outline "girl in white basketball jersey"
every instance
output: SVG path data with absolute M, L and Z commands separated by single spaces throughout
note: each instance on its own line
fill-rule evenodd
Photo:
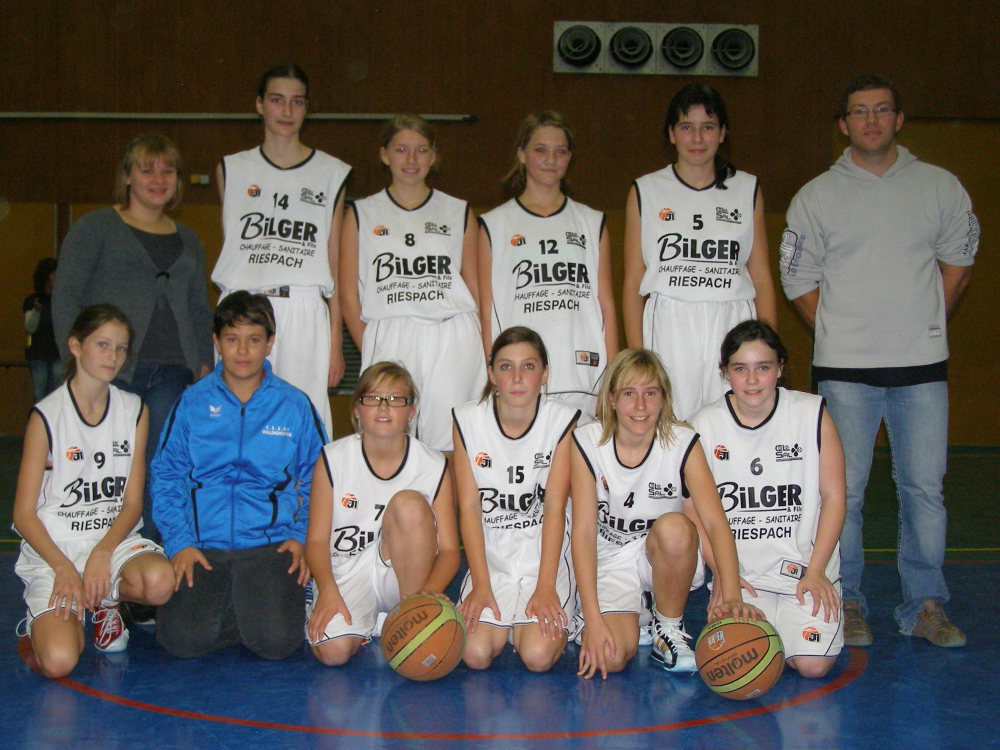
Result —
M 688 420 L 702 406 L 719 398 L 725 390 L 714 363 L 720 342 L 733 324 L 756 316 L 776 326 L 776 297 L 769 266 L 763 197 L 756 177 L 736 170 L 720 152 L 728 135 L 728 114 L 720 94 L 707 84 L 688 84 L 670 102 L 663 133 L 676 148 L 677 162 L 636 180 L 628 196 L 626 210 L 623 315 L 628 346 L 650 348 L 660 356 L 673 383 L 675 415 Z
M 338 252 L 346 183 L 351 168 L 337 158 L 302 143 L 299 136 L 308 110 L 308 77 L 295 63 L 283 63 L 263 73 L 257 88 L 256 108 L 264 123 L 263 145 L 222 158 L 216 173 L 223 209 L 224 246 L 211 276 L 223 295 L 242 289 L 270 296 L 277 328 L 274 345 L 269 356 L 275 374 L 304 391 L 322 417 L 328 434 L 333 428 L 327 388 L 337 386 L 344 373 L 341 312 L 337 297 Z
M 314 580 L 315 598 L 308 617 L 307 634 L 315 657 L 331 667 L 347 662 L 367 639 L 378 635 L 378 617 L 406 597 L 424 590 L 440 597 L 458 570 L 460 558 L 457 519 L 451 476 L 443 454 L 406 434 L 416 412 L 417 391 L 407 370 L 395 362 L 379 362 L 365 369 L 355 389 L 352 412 L 356 433 L 326 446 L 315 466 L 310 503 L 306 556 Z
M 485 381 L 485 359 L 476 355 L 481 337 L 479 322 L 475 216 L 466 203 L 428 187 L 426 179 L 437 158 L 434 135 L 426 120 L 416 115 L 396 115 L 384 127 L 380 155 L 392 178 L 388 188 L 349 207 L 343 224 L 340 263 L 340 293 L 345 322 L 362 355 L 362 367 L 385 359 L 403 362 L 423 397 L 416 417 L 416 436 L 441 451 L 451 451 L 451 408 L 475 397 Z M 447 356 L 459 351 L 462 357 Z
M 704 408 L 694 419 L 711 466 L 739 550 L 744 600 L 760 607 L 781 636 L 787 663 L 806 677 L 822 677 L 829 671 L 842 647 L 839 539 L 846 512 L 846 484 L 843 452 L 836 427 L 821 397 L 777 386 L 788 355 L 783 344 L 769 324 L 748 319 L 731 330 L 722 342 L 720 366 L 732 389 L 717 402 Z M 714 542 L 704 544 L 706 558 L 710 558 Z
M 509 638 L 528 670 L 542 672 L 551 668 L 565 649 L 568 625 L 573 616 L 574 589 L 569 558 L 566 506 L 569 484 L 569 436 L 580 411 L 540 393 L 548 375 L 548 356 L 540 335 L 523 326 L 501 332 L 492 346 L 488 370 L 490 380 L 481 399 L 454 409 L 455 470 L 461 530 L 469 567 L 458 608 L 467 623 L 468 637 L 463 661 L 472 669 L 485 669 L 499 656 Z
M 702 584 L 698 523 L 717 547 L 713 564 L 719 595 L 710 606 L 709 617 L 763 618 L 760 611 L 740 599 L 738 565 L 735 548 L 709 467 L 693 428 L 673 418 L 670 382 L 658 357 L 644 348 L 621 351 L 608 368 L 599 403 L 599 421 L 575 430 L 572 457 L 572 489 L 573 505 L 572 552 L 584 622 L 578 672 L 588 679 L 596 673 L 620 672 L 637 652 L 644 590 L 653 592 L 653 656 L 667 671 L 692 672 L 697 668 L 682 621 L 689 590 Z
M 480 304 L 485 350 L 489 351 L 495 337 L 506 328 L 520 324 L 539 332 L 549 352 L 550 368 L 546 393 L 582 409 L 586 420 L 594 419 L 600 378 L 610 357 L 618 352 L 618 333 L 612 285 L 609 239 L 604 215 L 567 197 L 565 179 L 574 148 L 574 134 L 560 114 L 546 110 L 526 117 L 516 133 L 516 164 L 502 183 L 508 202 L 481 217 L 479 241 Z
M 131 327 L 122 312 L 110 304 L 90 306 L 80 313 L 70 333 L 66 383 L 36 405 L 28 422 L 14 506 L 13 525 L 23 540 L 15 569 L 25 584 L 28 632 L 40 672 L 53 679 L 70 674 L 84 648 L 84 610 L 93 612 L 95 647 L 105 652 L 122 651 L 129 640 L 116 604 L 122 600 L 158 606 L 168 601 L 175 587 L 175 575 L 161 548 L 138 535 L 142 514 L 148 413 L 138 397 L 110 385 L 130 354 Z

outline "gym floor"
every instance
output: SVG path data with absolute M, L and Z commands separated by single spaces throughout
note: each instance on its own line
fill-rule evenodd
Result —
M 624 673 L 589 682 L 575 677 L 576 646 L 571 646 L 550 674 L 530 675 L 509 648 L 491 669 L 477 674 L 463 667 L 435 683 L 412 683 L 391 672 L 374 644 L 344 668 L 324 668 L 305 650 L 280 663 L 263 662 L 237 646 L 192 662 L 171 659 L 156 644 L 153 628 L 134 625 L 128 651 L 117 655 L 98 654 L 89 643 L 72 678 L 50 682 L 31 669 L 30 643 L 13 635 L 24 613 L 21 585 L 13 571 L 17 548 L 12 531 L 0 543 L 0 634 L 0 689 L 6 697 L 0 710 L 0 748 L 237 748 L 545 748 L 979 748 L 1000 747 L 992 718 L 1000 709 L 1000 691 L 989 687 L 994 665 L 1000 662 L 1000 641 L 993 626 L 1000 616 L 1000 523 L 995 487 L 1000 486 L 1000 453 L 992 450 L 952 450 L 946 486 L 950 515 L 946 576 L 953 596 L 947 614 L 968 634 L 968 647 L 948 650 L 898 635 L 891 613 L 900 593 L 894 562 L 895 504 L 888 453 L 877 450 L 866 510 L 867 565 L 865 582 L 876 643 L 869 649 L 845 649 L 830 675 L 821 680 L 807 680 L 788 669 L 775 687 L 759 699 L 739 703 L 715 696 L 695 676 L 663 673 L 643 647 Z M 0 528 L 8 529 L 21 442 L 0 441 Z M 696 591 L 687 610 L 688 629 L 696 633 L 705 623 L 706 594 Z

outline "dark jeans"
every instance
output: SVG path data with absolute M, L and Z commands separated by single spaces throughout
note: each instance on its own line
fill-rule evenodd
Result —
M 146 456 L 147 477 L 144 498 L 142 536 L 159 543 L 161 536 L 152 519 L 152 501 L 150 489 L 150 466 L 158 446 L 161 433 L 170 411 L 176 401 L 193 380 L 191 370 L 183 365 L 140 365 L 136 367 L 131 383 L 116 378 L 114 383 L 118 388 L 139 395 L 149 411 L 149 429 Z
M 60 385 L 63 365 L 62 360 L 28 360 L 28 365 L 32 380 L 34 404 L 36 404 Z
M 165 650 L 178 658 L 195 658 L 212 651 L 241 643 L 255 654 L 265 659 L 276 660 L 288 657 L 304 644 L 305 589 L 297 583 L 298 571 L 290 575 L 287 571 L 291 564 L 291 553 L 275 553 L 279 543 L 241 550 L 202 550 L 214 570 L 208 571 L 195 563 L 194 586 L 189 588 L 185 579 L 169 602 L 157 609 L 157 639 Z

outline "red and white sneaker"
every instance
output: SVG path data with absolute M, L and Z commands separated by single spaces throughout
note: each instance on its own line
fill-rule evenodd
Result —
M 92 612 L 92 621 L 94 625 L 93 640 L 95 647 L 102 652 L 111 653 L 120 652 L 126 649 L 129 638 L 129 631 L 125 626 L 120 613 L 118 605 L 113 606 L 99 606 Z

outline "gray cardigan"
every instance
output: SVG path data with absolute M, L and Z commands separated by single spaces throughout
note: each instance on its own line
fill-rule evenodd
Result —
M 183 244 L 182 254 L 166 274 L 161 274 L 144 248 L 112 206 L 87 213 L 72 225 L 61 246 L 52 297 L 52 313 L 56 339 L 63 357 L 67 357 L 69 333 L 78 314 L 90 304 L 111 303 L 122 309 L 133 326 L 135 337 L 131 344 L 132 352 L 140 352 L 161 288 L 165 292 L 177 325 L 184 359 L 197 380 L 202 365 L 212 366 L 214 357 L 212 341 L 212 313 L 208 303 L 205 262 L 201 242 L 192 230 L 178 223 L 177 229 Z M 118 376 L 130 381 L 137 363 L 133 360 Z

